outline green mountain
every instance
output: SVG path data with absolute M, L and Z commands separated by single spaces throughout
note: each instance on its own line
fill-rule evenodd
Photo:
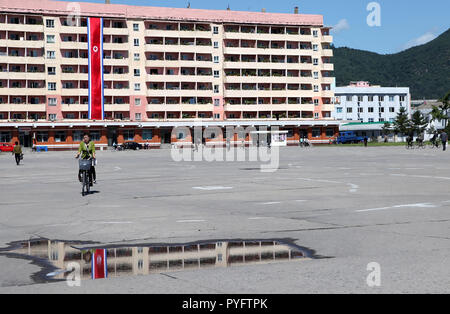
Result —
M 338 48 L 334 48 L 334 54 L 335 74 L 337 86 L 346 86 L 351 81 L 370 81 L 371 84 L 387 87 L 410 87 L 412 99 L 437 99 L 443 97 L 446 93 L 450 91 L 450 28 L 447 31 L 432 41 L 424 45 L 414 47 L 396 54 L 382 55 L 376 53 L 348 48 L 346 47 Z

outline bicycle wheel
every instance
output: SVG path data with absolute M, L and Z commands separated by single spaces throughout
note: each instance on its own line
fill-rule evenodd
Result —
M 89 181 L 89 176 L 87 171 L 83 171 L 83 180 L 82 191 L 82 195 L 84 196 L 88 194 L 89 194 L 90 190 Z

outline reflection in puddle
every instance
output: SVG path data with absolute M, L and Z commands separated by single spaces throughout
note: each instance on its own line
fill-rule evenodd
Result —
M 87 243 L 55 241 L 44 239 L 39 239 L 20 243 L 4 253 L 12 256 L 42 261 L 50 265 L 53 271 L 47 273 L 47 279 L 56 280 L 65 279 L 69 272 L 63 272 L 68 268 L 69 264 L 75 262 L 79 264 L 81 279 L 97 279 L 111 277 L 132 276 L 188 270 L 218 267 L 229 267 L 238 265 L 259 264 L 300 260 L 311 256 L 310 252 L 297 246 L 278 240 L 246 240 L 216 241 L 169 245 L 161 245 L 143 244 L 132 246 L 108 246 L 89 248 L 81 248 Z

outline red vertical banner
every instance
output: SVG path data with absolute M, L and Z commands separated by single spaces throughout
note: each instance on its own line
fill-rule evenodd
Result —
M 92 274 L 91 272 L 92 279 L 100 279 L 107 278 L 107 256 L 106 249 L 95 249 L 95 250 L 92 255 L 92 261 L 91 259 L 92 267 Z
M 88 115 L 90 120 L 104 120 L 104 94 L 103 71 L 103 18 L 88 18 L 88 47 L 89 69 L 89 113 Z

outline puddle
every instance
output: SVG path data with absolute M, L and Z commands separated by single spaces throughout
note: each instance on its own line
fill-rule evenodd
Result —
M 315 257 L 314 251 L 295 245 L 291 239 L 257 240 L 215 240 L 176 244 L 152 244 L 114 245 L 101 245 L 90 242 L 70 241 L 59 241 L 43 239 L 25 241 L 12 243 L 9 248 L 0 250 L 0 254 L 8 257 L 28 260 L 41 267 L 41 271 L 30 277 L 37 283 L 41 283 L 65 280 L 72 270 L 66 271 L 72 262 L 78 263 L 82 280 L 111 278 L 129 276 L 137 276 L 162 273 L 177 272 L 189 270 L 212 268 L 239 267 L 239 265 L 262 264 L 288 262 L 295 262 Z

